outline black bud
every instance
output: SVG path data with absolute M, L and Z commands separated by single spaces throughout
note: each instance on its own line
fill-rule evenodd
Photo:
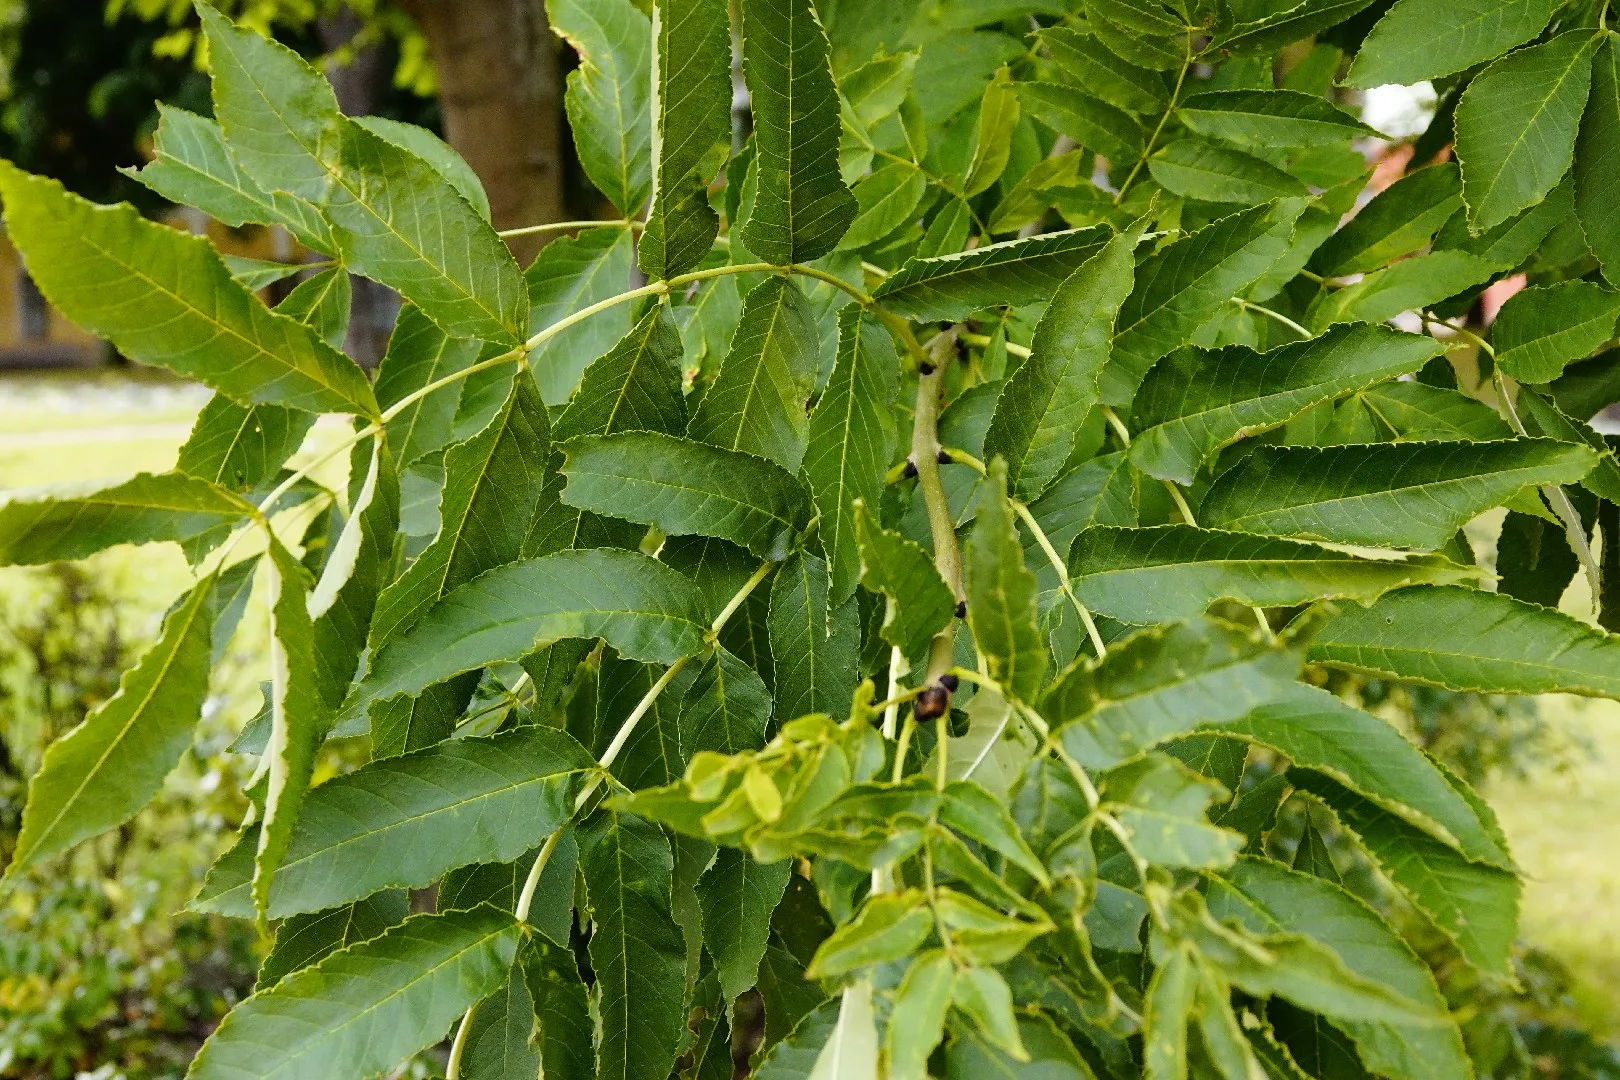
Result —
M 918 474 L 916 466 L 912 460 L 908 459 L 902 471 L 902 477 L 907 478 L 915 478 Z
M 965 619 L 967 609 L 965 600 L 959 601 L 955 608 L 955 616 L 960 619 Z
M 938 450 L 936 457 L 937 463 L 942 465 L 951 464 L 953 460 L 950 455 L 944 448 Z
M 959 679 L 956 675 L 947 673 L 939 677 L 939 683 L 948 691 L 954 694 L 959 686 Z
M 924 721 L 936 719 L 944 714 L 948 709 L 951 693 L 941 685 L 928 686 L 919 696 L 914 706 L 914 716 L 917 721 Z
M 921 375 L 926 376 L 932 375 L 936 369 L 934 365 L 928 361 L 924 361 L 919 363 L 919 371 Z

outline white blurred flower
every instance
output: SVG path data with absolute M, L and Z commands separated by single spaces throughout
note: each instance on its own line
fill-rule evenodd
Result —
M 1401 139 L 1415 136 L 1424 132 L 1435 115 L 1438 95 L 1430 82 L 1425 81 L 1414 85 L 1387 84 L 1367 90 L 1363 96 L 1361 120 L 1391 139 Z

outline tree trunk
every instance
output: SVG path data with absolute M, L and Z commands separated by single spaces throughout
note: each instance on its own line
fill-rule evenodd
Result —
M 566 219 L 562 178 L 562 88 L 555 45 L 545 17 L 542 0 L 401 0 L 401 4 L 424 31 L 437 72 L 440 102 L 446 139 L 467 161 L 486 187 L 496 228 L 512 228 Z M 525 263 L 540 249 L 545 237 L 526 237 L 511 242 L 515 254 Z

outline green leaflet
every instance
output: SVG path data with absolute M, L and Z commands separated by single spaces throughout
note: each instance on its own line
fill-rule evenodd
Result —
M 968 622 L 978 651 L 987 664 L 989 675 L 1013 698 L 1032 703 L 1040 689 L 1047 664 L 1046 647 L 1037 628 L 1036 578 L 1024 565 L 1022 547 L 1006 492 L 1006 464 L 999 457 L 990 464 L 986 487 L 981 489 L 975 522 L 964 550 L 963 572 Z
M 774 463 L 745 454 L 653 432 L 625 432 L 617 435 L 582 437 L 567 443 L 562 470 L 569 480 L 562 499 L 568 505 L 615 517 L 655 525 L 668 534 L 717 536 L 743 546 L 762 558 L 781 559 L 809 517 L 809 506 L 801 485 L 792 475 Z
M 1620 698 L 1620 640 L 1559 612 L 1496 594 L 1452 586 L 1408 589 L 1392 593 L 1367 609 L 1345 608 L 1325 624 L 1310 646 L 1311 660 L 1462 690 L 1501 693 L 1569 693 Z
M 731 98 L 729 12 L 724 0 L 666 0 L 654 6 L 652 65 L 652 204 L 638 252 L 640 269 L 653 279 L 663 279 L 689 270 L 708 252 L 718 231 L 718 218 L 707 202 L 707 177 L 700 168 L 709 148 L 730 138 L 730 102 Z
M 1357 396 L 1371 413 L 1394 432 L 1397 441 L 1487 441 L 1509 438 L 1514 432 L 1491 407 L 1456 391 L 1435 387 L 1414 381 L 1397 381 L 1373 387 Z
M 1280 198 L 1306 196 L 1311 193 L 1304 183 L 1278 168 L 1258 158 L 1225 145 L 1197 138 L 1181 138 L 1167 145 L 1148 160 L 1149 173 L 1163 188 L 1173 194 L 1207 201 L 1251 205 Z
M 485 571 L 517 558 L 532 514 L 543 489 L 550 450 L 549 423 L 539 394 L 531 381 L 518 378 L 496 416 L 475 436 L 450 448 L 445 455 L 445 479 L 438 536 L 403 574 L 382 592 L 368 636 L 375 662 L 377 649 L 416 624 L 425 612 L 445 595 Z
M 155 475 L 144 473 L 113 487 L 75 495 L 73 488 L 49 488 L 19 491 L 0 504 L 0 565 L 26 565 L 80 559 L 115 545 L 194 540 L 223 525 L 247 519 L 255 512 L 252 503 L 206 480 L 174 472 Z
M 1155 971 L 1147 989 L 1143 1022 L 1143 1069 L 1146 1080 L 1177 1080 L 1187 1074 L 1187 1031 L 1197 988 L 1197 969 L 1192 950 L 1179 948 L 1165 957 Z
M 348 273 L 342 267 L 329 267 L 315 273 L 297 285 L 275 308 L 278 313 L 298 319 L 317 333 L 332 348 L 341 349 L 348 330 L 351 302 L 351 287 Z
M 1521 885 L 1514 872 L 1468 861 L 1449 847 L 1320 774 L 1290 770 L 1290 780 L 1331 807 L 1397 887 L 1457 945 L 1468 962 L 1488 972 L 1505 975 L 1509 972 L 1509 954 L 1515 934 Z
M 1471 235 L 1467 211 L 1458 213 L 1435 235 L 1434 250 L 1457 250 L 1479 255 L 1503 269 L 1510 269 L 1519 265 L 1537 249 L 1555 228 L 1569 219 L 1574 204 L 1574 183 L 1561 182 L 1540 202 L 1477 236 Z
M 1327 599 L 1351 599 L 1366 605 L 1390 590 L 1413 584 L 1457 584 L 1476 580 L 1479 571 L 1437 558 L 1414 558 L 1400 562 L 1368 559 L 1296 541 L 1209 530 L 1178 524 L 1142 529 L 1095 527 L 1080 534 L 1069 556 L 1073 591 L 1090 610 L 1124 621 L 1157 622 L 1196 617 L 1216 600 L 1230 600 L 1250 606 L 1285 607 Z
M 376 402 L 361 370 L 297 320 L 269 311 L 247 288 L 233 279 L 209 241 L 146 220 L 128 204 L 100 207 L 66 191 L 56 181 L 32 176 L 0 161 L 0 195 L 4 198 L 7 233 L 24 257 L 39 288 L 70 320 L 109 340 L 131 359 L 167 368 L 200 381 L 244 404 L 267 402 L 311 410 L 376 415 Z
M 230 21 L 209 6 L 200 11 L 210 50 L 215 109 L 232 149 L 248 173 L 269 189 L 288 192 L 320 205 L 331 223 L 343 261 L 351 270 L 395 288 L 453 335 L 477 337 L 510 345 L 521 340 L 527 303 L 522 274 L 494 230 L 450 180 L 424 158 L 340 114 L 331 87 L 292 51 Z
M 399 694 L 413 695 L 453 676 L 504 660 L 514 661 L 540 647 L 560 639 L 601 637 L 627 657 L 667 664 L 701 651 L 707 624 L 702 597 L 686 577 L 641 554 L 607 547 L 554 554 L 505 564 L 452 591 L 420 617 L 412 627 L 374 652 L 369 673 L 349 694 L 341 719 L 359 719 L 372 702 Z
M 1099 399 L 1099 381 L 1109 357 L 1115 317 L 1132 288 L 1134 265 L 1133 252 L 1141 233 L 1134 228 L 1111 239 L 1100 251 L 1086 260 L 1057 288 L 1037 325 L 1028 358 L 1009 379 L 999 395 L 984 442 L 984 457 L 1004 456 L 1013 492 L 1022 500 L 1037 500 L 1058 476 L 1074 450 L 1079 429 Z
M 1188 485 L 1216 452 L 1238 439 L 1274 428 L 1315 404 L 1417 370 L 1445 349 L 1440 342 L 1379 326 L 1334 328 L 1322 337 L 1291 343 L 1262 354 L 1236 344 L 1219 350 L 1185 349 L 1174 352 L 1150 370 L 1133 404 L 1133 422 L 1142 429 L 1128 451 L 1131 463 L 1150 475 Z
M 1328 276 L 1370 272 L 1381 268 L 1394 259 L 1421 249 L 1461 206 L 1461 178 L 1456 165 L 1448 162 L 1423 168 L 1408 174 L 1373 197 L 1348 223 L 1323 242 L 1308 263 L 1314 272 Z
M 1100 768 L 1114 765 L 1166 739 L 1210 725 L 1235 721 L 1259 706 L 1278 700 L 1291 691 L 1303 658 L 1290 649 L 1261 641 L 1236 627 L 1210 619 L 1181 623 L 1170 623 L 1143 630 L 1113 647 L 1101 662 L 1079 661 L 1061 673 L 1041 698 L 1040 711 L 1064 745 L 1082 764 Z
M 774 713 L 781 723 L 815 711 L 844 716 L 857 683 L 860 636 L 859 615 L 854 597 L 837 608 L 828 608 L 829 579 L 826 564 L 813 554 L 803 551 L 791 555 L 777 571 L 771 587 L 767 629 L 773 668 Z
M 925 951 L 912 960 L 893 996 L 893 1007 L 888 1020 L 885 1041 L 888 1067 L 887 1076 L 895 1080 L 927 1080 L 927 1063 L 929 1055 L 941 1039 L 948 1010 L 951 1004 L 955 978 L 955 961 L 942 948 Z
M 275 283 L 293 276 L 306 268 L 296 264 L 231 255 L 222 253 L 221 258 L 233 278 L 251 290 L 257 292 Z
M 1497 265 L 1483 257 L 1456 250 L 1442 250 L 1401 260 L 1344 288 L 1323 294 L 1311 305 L 1306 322 L 1314 331 L 1321 332 L 1337 322 L 1383 322 L 1407 310 L 1421 310 L 1484 282 L 1497 271 Z
M 1058 26 L 1041 30 L 1038 35 L 1062 75 L 1072 84 L 1089 90 L 1111 104 L 1137 114 L 1158 114 L 1168 103 L 1168 92 L 1162 80 L 1153 73 L 1129 63 L 1108 50 L 1097 38 L 1080 30 Z
M 1616 194 L 1613 187 L 1620 163 L 1620 65 L 1613 42 L 1606 36 L 1598 44 L 1593 57 L 1593 74 L 1589 99 L 1580 123 L 1573 168 L 1573 182 L 1575 207 L 1584 237 L 1601 265 L 1605 278 L 1612 283 L 1620 279 L 1620 231 L 1612 214 L 1607 212 Z
M 337 249 L 329 227 L 317 208 L 304 200 L 282 192 L 267 191 L 243 169 L 230 148 L 218 123 L 180 108 L 158 102 L 159 126 L 153 137 L 154 159 L 139 170 L 125 172 L 169 200 L 198 208 L 224 224 L 236 227 L 249 223 L 283 225 L 302 242 L 317 251 L 332 253 Z
M 487 905 L 469 911 L 414 916 L 379 937 L 328 956 L 316 966 L 297 973 L 236 1007 L 204 1045 L 187 1075 L 198 1080 L 219 1080 L 246 1075 L 289 1080 L 346 1080 L 382 1072 L 438 1040 L 465 1008 L 501 987 L 519 943 L 519 929 L 508 914 Z
M 1536 36 L 1547 23 L 1556 5 L 1552 0 L 1401 0 L 1373 29 L 1357 54 L 1345 83 L 1363 89 L 1390 83 L 1408 85 L 1456 72 L 1490 60 Z
M 460 865 L 513 860 L 571 817 L 574 799 L 595 767 L 593 758 L 566 733 L 532 725 L 485 738 L 452 740 L 411 753 L 375 761 L 312 789 L 270 893 L 270 918 L 312 912 L 359 900 L 381 889 L 422 887 Z M 253 845 L 251 833 L 216 864 L 194 904 L 198 909 L 236 916 L 251 915 L 243 853 Z
M 1125 453 L 1113 453 L 1093 458 L 1065 474 L 1038 500 L 1030 504 L 1029 509 L 1056 552 L 1063 556 L 1080 532 L 1094 525 L 1132 526 L 1136 524 L 1137 494 L 1136 479 L 1128 465 Z M 1043 588 L 1056 588 L 1056 577 L 1043 550 L 1032 535 L 1025 541 L 1025 562 L 1035 567 Z
M 677 436 L 686 428 L 686 409 L 681 389 L 681 340 L 666 306 L 661 303 L 649 310 L 629 333 L 585 370 L 579 387 L 553 428 L 553 437 L 560 442 L 581 435 L 604 435 L 633 430 L 658 431 Z
M 1142 152 L 1144 133 L 1140 124 L 1134 117 L 1098 98 L 1066 84 L 1041 82 L 1021 82 L 1016 85 L 1018 103 L 1031 115 L 1059 133 L 1067 136 L 1083 147 L 1094 151 L 1112 161 L 1134 161 Z
M 118 692 L 90 713 L 81 724 L 50 744 L 31 783 L 14 852 L 6 871 L 7 879 L 81 841 L 124 822 L 146 804 L 191 743 L 207 690 L 215 609 L 212 604 L 218 573 L 204 579 L 178 602 L 165 618 L 160 640 L 120 679 Z
M 1217 35 L 1212 45 L 1245 53 L 1275 49 L 1318 31 L 1334 27 L 1370 5 L 1371 0 L 1306 0 L 1301 3 L 1239 23 Z
M 977 1031 L 967 1031 L 947 1046 L 947 1075 L 950 1080 L 977 1080 L 984 1077 L 1000 1076 L 1005 1077 L 1038 1076 L 1046 1080 L 1093 1080 L 1095 1074 L 1086 1060 L 1046 1012 L 1019 1014 L 1017 1034 L 1031 1060 L 1022 1063 L 1012 1058 Z
M 332 953 L 378 936 L 391 927 L 403 922 L 409 912 L 407 897 L 403 890 L 386 890 L 360 901 L 319 912 L 288 918 L 278 925 L 272 950 L 260 967 L 255 989 L 269 989 L 287 975 L 311 966 Z
M 462 1066 L 462 1076 L 469 1080 L 499 1080 L 512 1076 L 538 1075 L 541 1062 L 538 1054 L 529 1043 L 535 1024 L 533 1003 L 523 978 L 520 962 L 515 960 L 504 985 L 480 1004 L 468 1029 Z
M 688 687 L 680 705 L 677 729 L 680 760 L 688 764 L 697 753 L 734 754 L 763 747 L 772 705 L 771 695 L 763 680 L 755 670 L 722 647 L 706 660 Z
M 838 246 L 840 250 L 854 250 L 874 244 L 888 236 L 913 217 L 927 189 L 927 178 L 921 170 L 910 162 L 899 161 L 887 163 L 856 184 L 853 190 L 857 205 L 857 214 Z
M 897 392 L 898 360 L 889 334 L 872 316 L 853 304 L 839 312 L 839 348 L 832 374 L 810 418 L 803 471 L 820 518 L 819 537 L 830 568 L 829 602 L 836 608 L 854 594 L 860 567 L 854 508 L 859 500 L 874 506 L 882 496 L 884 471 L 894 455 L 895 423 L 890 411 Z
M 1523 49 L 1494 63 L 1471 82 L 1459 101 L 1455 117 L 1456 151 L 1461 167 L 1470 228 L 1476 234 L 1503 222 L 1525 208 L 1543 200 L 1571 165 L 1581 113 L 1586 103 L 1591 79 L 1594 38 L 1590 31 L 1570 31 L 1542 44 Z
M 1511 870 L 1511 859 L 1491 830 L 1483 825 L 1470 805 L 1431 760 L 1384 721 L 1347 704 L 1327 692 L 1298 683 L 1278 698 L 1235 720 L 1211 726 L 1209 730 L 1264 744 L 1289 757 L 1294 764 L 1326 775 L 1416 827 L 1445 841 L 1472 860 Z
M 686 432 L 691 438 L 773 461 L 795 473 L 804 457 L 808 426 L 805 405 L 815 385 L 820 361 L 817 348 L 819 337 L 811 310 L 798 286 L 786 276 L 771 276 L 748 292 L 728 353 L 712 384 L 706 389 Z
M 562 236 L 548 243 L 525 273 L 530 303 L 528 331 L 534 335 L 573 313 L 617 295 L 625 289 L 632 266 L 633 245 L 630 229 L 606 227 L 582 231 L 577 237 Z M 630 305 L 624 304 L 604 310 L 553 335 L 530 353 L 529 363 L 547 406 L 565 404 L 574 391 L 586 366 L 611 348 L 631 330 Z
M 701 911 L 704 941 L 711 952 L 719 975 L 724 1001 L 729 1004 L 756 984 L 760 961 L 766 949 L 772 913 L 780 901 L 793 868 L 790 860 L 760 866 L 746 852 L 723 846 L 697 883 L 696 894 Z
M 1534 425 L 1537 432 L 1567 443 L 1584 443 L 1599 452 L 1598 466 L 1582 480 L 1582 486 L 1599 497 L 1614 502 L 1620 498 L 1620 466 L 1616 460 L 1613 447 L 1590 424 L 1577 422 L 1559 410 L 1557 406 L 1536 392 L 1520 388 L 1519 407 Z
M 478 360 L 481 343 L 471 339 L 451 337 L 412 304 L 403 304 L 377 372 L 375 388 L 379 403 L 386 408 L 435 381 L 462 370 Z M 415 401 L 390 420 L 385 430 L 391 449 L 401 467 L 408 467 L 452 443 L 455 416 L 463 384 L 455 381 Z
M 1267 90 L 1234 90 L 1199 93 L 1183 100 L 1176 113 L 1193 132 L 1209 137 L 1255 148 L 1336 146 L 1358 137 L 1376 134 L 1373 130 L 1319 96 L 1283 89 Z
M 486 222 L 492 215 L 488 198 L 478 177 L 471 167 L 453 148 L 427 128 L 375 115 L 366 115 L 353 118 L 356 124 L 382 139 L 418 157 L 433 167 L 466 201 Z
M 979 309 L 998 304 L 1020 305 L 1048 298 L 1060 283 L 1100 248 L 1108 235 L 1106 228 L 1095 226 L 1009 241 L 937 257 L 912 259 L 882 282 L 872 294 L 887 309 L 919 321 L 947 321 L 962 318 Z
M 1211 889 L 1210 912 L 1218 918 L 1237 921 L 1256 934 L 1297 933 L 1307 935 L 1333 951 L 1350 970 L 1385 985 L 1410 1000 L 1443 1011 L 1447 1006 L 1427 965 L 1366 904 L 1333 883 L 1287 869 L 1270 860 L 1242 856 L 1223 876 L 1225 887 Z M 1473 1074 L 1456 1025 L 1403 1025 L 1372 1021 L 1339 1021 L 1340 1025 L 1356 1042 L 1367 1063 L 1381 1075 L 1410 1080 L 1432 1077 L 1461 1080 Z
M 650 72 L 653 66 L 650 25 L 646 16 L 627 0 L 547 0 L 546 11 L 550 26 L 578 52 L 581 64 L 568 75 L 565 105 L 579 160 L 591 181 L 627 218 L 642 211 L 653 189 L 650 162 Z
M 856 203 L 839 173 L 839 105 L 828 62 L 829 45 L 809 0 L 748 0 L 741 4 L 744 75 L 752 98 L 759 193 L 740 233 L 748 249 L 762 259 L 781 265 L 811 260 L 833 249 L 856 214 Z
M 1204 524 L 1212 528 L 1313 539 L 1366 546 L 1433 550 L 1445 544 L 1466 521 L 1487 509 L 1504 503 L 1525 486 L 1578 482 L 1597 462 L 1591 449 L 1542 439 L 1515 439 L 1479 443 L 1405 443 L 1324 447 L 1262 447 L 1218 479 L 1205 496 L 1199 513 Z
M 1010 158 L 1013 138 L 1020 114 L 1018 101 L 1009 69 L 1005 65 L 998 69 L 984 93 L 976 127 L 974 149 L 962 182 L 961 195 L 968 197 L 978 195 L 996 182 L 1007 167 Z
M 1295 221 L 1307 205 L 1306 199 L 1285 199 L 1224 217 L 1148 256 L 1137 269 L 1134 287 L 1118 313 L 1110 364 L 1103 374 L 1101 386 L 1104 404 L 1127 405 L 1153 362 L 1182 345 L 1231 298 L 1259 279 L 1286 251 Z
M 591 815 L 580 826 L 581 863 L 588 906 L 595 928 L 590 945 L 590 960 L 597 980 L 592 991 L 592 1014 L 602 1035 L 596 1042 L 597 1075 L 639 1080 L 665 1080 L 671 1073 L 685 1029 L 685 948 L 680 931 L 668 912 L 673 866 L 669 840 L 658 826 L 629 814 L 604 808 Z
M 1219 782 L 1200 774 L 1165 754 L 1149 754 L 1108 771 L 1101 780 L 1102 800 L 1122 827 L 1138 855 L 1154 865 L 1183 868 L 1209 868 L 1229 865 L 1244 842 L 1240 834 L 1210 824 L 1205 815 L 1210 804 L 1225 798 L 1228 790 Z
M 951 623 L 957 599 L 936 568 L 930 554 L 898 533 L 884 530 L 862 503 L 856 504 L 854 525 L 860 554 L 861 585 L 887 599 L 881 631 L 883 638 L 914 663 L 923 657 L 933 637 Z
M 252 909 L 261 922 L 266 919 L 273 880 L 287 852 L 313 772 L 315 754 L 331 722 L 331 706 L 323 699 L 314 652 L 316 641 L 304 589 L 305 571 L 279 541 L 271 536 L 266 584 L 270 608 L 270 732 L 261 760 L 266 779 L 262 816 L 249 886 Z
M 541 1060 L 542 1075 L 569 1080 L 585 1080 L 592 1074 L 591 1047 L 593 1037 L 586 990 L 571 949 L 531 936 L 519 948 L 518 959 L 533 1008 L 532 1040 Z
M 1591 282 L 1573 281 L 1525 289 L 1513 295 L 1502 307 L 1492 327 L 1492 341 L 1496 350 L 1496 363 L 1505 374 L 1527 383 L 1547 383 L 1557 378 L 1571 361 L 1582 359 L 1613 337 L 1620 310 L 1620 295 Z

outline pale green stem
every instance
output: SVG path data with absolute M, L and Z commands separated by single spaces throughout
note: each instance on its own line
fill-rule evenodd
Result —
M 1130 186 L 1148 159 L 1171 114 L 1175 111 L 1184 82 L 1192 63 L 1192 40 L 1190 34 L 1187 39 L 1186 54 L 1170 98 L 1153 131 L 1145 144 L 1142 152 L 1134 166 L 1121 184 L 1113 200 L 1114 205 L 1119 205 Z
M 1073 591 L 1066 565 L 1026 505 L 1019 500 L 1012 500 L 1013 508 L 1033 535 L 1058 575 L 1060 589 L 1073 606 L 1084 626 L 1098 658 L 1106 657 L 1107 650 L 1090 612 Z
M 455 1034 L 448 1058 L 446 1076 L 447 1080 L 459 1080 L 464 1053 L 471 1026 L 477 1012 L 479 1003 L 475 1002 L 464 1014 Z
M 883 710 L 882 733 L 885 738 L 892 740 L 896 737 L 898 712 L 902 699 L 899 686 L 900 670 L 904 662 L 903 654 L 898 646 L 891 646 L 887 695 Z
M 642 227 L 642 223 L 618 219 L 610 220 L 582 220 L 554 222 L 498 231 L 497 235 L 504 239 L 575 229 L 597 228 L 601 227 L 638 228 Z
M 913 425 L 912 461 L 917 473 L 918 489 L 924 500 L 934 548 L 935 565 L 959 602 L 963 599 L 960 556 L 952 517 L 939 474 L 937 426 L 943 366 L 936 366 L 931 372 L 919 377 Z M 933 683 L 951 667 L 954 654 L 954 622 L 933 638 L 924 682 Z
M 1114 410 L 1106 405 L 1101 405 L 1101 410 L 1105 419 L 1121 441 L 1122 448 L 1128 450 L 1131 444 L 1131 438 L 1128 428 Z
M 1294 331 L 1303 339 L 1308 339 L 1313 336 L 1311 331 L 1292 319 L 1268 307 L 1238 298 L 1232 298 L 1232 302 L 1244 310 L 1251 311 L 1267 316 Z

